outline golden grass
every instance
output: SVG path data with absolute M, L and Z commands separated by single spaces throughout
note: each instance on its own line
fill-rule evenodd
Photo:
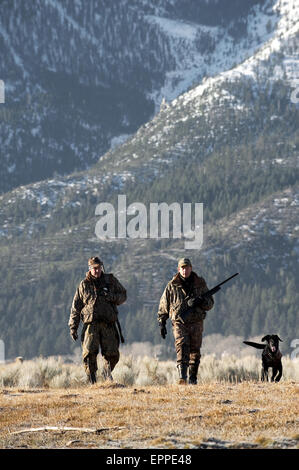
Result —
M 293 442 L 289 446 L 298 447 L 298 405 L 299 391 L 298 384 L 292 380 L 279 383 L 241 382 L 236 384 L 217 382 L 192 386 L 175 384 L 155 386 L 119 386 L 115 383 L 110 384 L 106 383 L 74 387 L 69 389 L 38 389 L 0 388 L 0 448 L 68 448 L 73 447 L 90 448 L 197 448 L 207 444 L 211 439 L 223 441 L 226 447 L 247 446 L 250 442 L 252 446 L 263 448 L 279 446 L 279 441 L 286 439 Z M 66 426 L 71 427 L 106 428 L 102 432 L 89 434 L 76 431 L 43 431 L 21 434 L 11 434 L 15 431 L 44 426 Z

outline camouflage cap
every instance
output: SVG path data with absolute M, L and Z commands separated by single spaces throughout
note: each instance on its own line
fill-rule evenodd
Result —
M 178 268 L 179 268 L 183 266 L 192 266 L 192 264 L 189 258 L 181 258 L 178 262 Z
M 91 267 L 102 266 L 103 264 L 103 262 L 98 258 L 100 257 L 91 257 L 91 259 L 90 257 L 88 261 L 88 265 L 91 269 Z

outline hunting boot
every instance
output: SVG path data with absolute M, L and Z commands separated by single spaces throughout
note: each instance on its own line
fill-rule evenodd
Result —
M 179 377 L 179 384 L 187 384 L 187 373 L 188 365 L 183 363 L 184 364 L 180 364 L 176 367 L 178 367 Z
M 88 375 L 89 382 L 92 384 L 96 383 L 97 379 L 96 381 L 96 373 L 94 372 L 90 372 Z
M 197 364 L 191 364 L 189 367 L 189 384 L 197 385 L 197 375 L 198 371 L 199 363 Z

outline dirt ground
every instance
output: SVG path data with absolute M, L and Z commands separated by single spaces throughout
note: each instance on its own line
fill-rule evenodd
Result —
M 125 386 L 115 383 L 98 384 L 69 389 L 28 389 L 4 388 L 0 389 L 0 449 L 89 449 L 202 449 L 247 448 L 292 449 L 299 448 L 299 384 L 291 381 L 278 383 L 243 382 L 238 384 L 214 383 L 203 385 L 176 385 L 139 387 Z

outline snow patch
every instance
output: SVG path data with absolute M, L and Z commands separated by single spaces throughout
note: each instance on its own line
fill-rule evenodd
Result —
M 115 148 L 120 146 L 128 140 L 131 136 L 130 134 L 123 134 L 112 138 L 110 144 L 110 150 L 114 150 Z
M 187 39 L 190 41 L 194 41 L 196 37 L 198 30 L 198 25 L 181 21 L 173 20 L 166 18 L 150 15 L 146 15 L 145 17 L 149 22 L 158 24 L 168 35 L 176 38 L 180 38 Z

